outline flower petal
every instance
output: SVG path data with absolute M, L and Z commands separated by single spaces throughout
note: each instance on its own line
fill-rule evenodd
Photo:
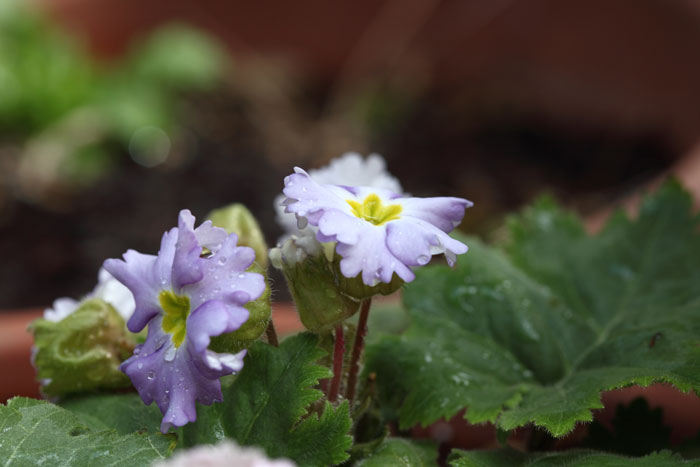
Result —
M 416 277 L 413 272 L 390 252 L 386 244 L 386 233 L 384 228 L 368 224 L 362 229 L 357 243 L 353 245 L 343 243 L 339 243 L 336 249 L 337 253 L 343 257 L 340 263 L 341 272 L 345 276 L 351 278 L 357 276 L 361 271 L 363 283 L 373 286 L 380 282 L 390 283 L 394 272 L 402 279 L 408 283 Z
M 402 217 L 409 216 L 421 219 L 435 226 L 445 232 L 449 232 L 461 222 L 464 216 L 465 209 L 472 206 L 472 202 L 462 198 L 446 197 L 433 197 L 431 198 L 402 198 L 395 201 L 396 203 L 401 205 L 403 209 Z
M 201 258 L 202 269 L 206 272 L 200 281 L 184 287 L 184 292 L 190 296 L 193 308 L 197 307 L 208 300 L 215 299 L 241 305 L 248 301 L 257 299 L 264 291 L 266 286 L 264 278 L 261 274 L 244 272 L 251 266 L 255 258 L 255 251 L 251 248 L 236 245 L 237 237 L 232 233 L 226 237 L 218 252 L 210 258 Z
M 194 223 L 195 219 L 192 215 L 189 210 L 182 210 L 179 215 L 178 228 L 178 236 L 172 269 L 172 285 L 175 292 L 179 294 L 181 290 L 185 285 L 192 284 L 199 281 L 203 278 L 204 274 L 202 270 L 201 259 L 202 247 L 198 242 L 194 230 Z
M 117 259 L 109 259 L 105 261 L 103 267 L 130 290 L 134 296 L 135 310 L 127 324 L 129 329 L 133 332 L 140 332 L 152 318 L 160 313 L 157 295 L 160 282 L 156 274 L 156 256 L 142 254 L 133 250 L 129 250 L 123 255 L 124 261 Z M 164 242 L 170 239 L 167 232 L 163 237 Z
M 462 254 L 467 252 L 467 246 L 451 237 L 435 226 L 420 219 L 407 217 L 391 222 L 387 226 L 387 234 L 386 243 L 391 253 L 404 264 L 410 266 L 422 266 L 428 263 L 432 255 L 450 252 L 452 259 L 455 254 Z
M 249 312 L 244 308 L 237 305 L 228 304 L 222 301 L 216 300 L 209 300 L 189 314 L 187 321 L 187 340 L 195 353 L 199 354 L 205 351 L 209 344 L 212 337 L 236 330 L 249 318 Z

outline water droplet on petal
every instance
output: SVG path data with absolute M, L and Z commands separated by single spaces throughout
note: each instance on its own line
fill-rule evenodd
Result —
M 149 371 L 147 375 L 147 379 L 149 380 L 153 380 L 155 377 L 155 373 L 153 371 Z
M 245 274 L 243 273 L 239 274 L 238 277 L 239 279 L 243 279 L 245 278 Z
M 138 363 L 137 367 L 139 370 L 143 368 L 143 363 Z
M 167 349 L 163 358 L 167 361 L 173 361 L 175 357 L 177 350 L 174 346 L 172 346 Z
M 224 265 L 226 263 L 227 259 L 227 257 L 223 256 L 221 256 L 218 260 L 219 265 Z

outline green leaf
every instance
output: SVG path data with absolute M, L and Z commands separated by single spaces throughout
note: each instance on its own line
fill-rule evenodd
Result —
M 400 438 L 387 438 L 383 442 L 372 455 L 356 464 L 357 466 L 370 467 L 396 466 L 399 467 L 420 467 L 437 466 L 437 460 L 438 454 L 437 447 L 432 441 L 412 441 Z
M 557 466 L 578 467 L 656 467 L 697 466 L 698 461 L 685 461 L 679 456 L 668 451 L 663 451 L 639 458 L 625 457 L 612 454 L 581 450 L 574 450 L 562 452 L 530 453 L 525 453 L 509 449 L 481 451 L 466 451 L 456 450 L 451 453 L 448 464 L 452 467 L 553 467 Z
M 92 395 L 83 397 L 76 397 L 61 401 L 60 405 L 71 412 L 89 427 L 96 429 L 113 429 L 122 435 L 144 430 L 155 433 L 159 431 L 162 419 L 162 414 L 154 403 L 147 407 L 136 393 L 126 394 Z
M 112 306 L 99 299 L 93 299 L 85 302 L 72 314 L 57 322 L 38 319 L 31 324 L 30 329 L 33 333 L 36 350 L 34 361 L 39 379 L 49 381 L 41 387 L 44 393 L 50 395 L 59 395 L 105 388 L 117 388 L 126 387 L 131 384 L 127 376 L 119 370 L 119 365 L 132 354 L 135 344 L 132 334 L 127 331 L 123 319 Z
M 315 388 L 319 380 L 330 376 L 329 370 L 315 363 L 326 354 L 318 348 L 318 337 L 307 333 L 291 337 L 282 342 L 278 348 L 257 341 L 249 350 L 245 367 L 231 385 L 223 389 L 224 402 L 207 407 L 198 406 L 198 421 L 183 428 L 184 443 L 189 446 L 204 443 L 213 443 L 225 437 L 234 438 L 240 445 L 255 445 L 264 448 L 269 456 L 290 458 L 302 466 L 330 465 L 337 464 L 347 459 L 347 452 L 352 440 L 348 434 L 351 424 L 347 402 L 334 408 L 329 403 L 313 406 L 323 394 Z
M 168 457 L 174 447 L 173 436 L 137 434 L 119 435 L 115 430 L 96 430 L 87 426 L 69 411 L 48 402 L 24 398 L 13 398 L 5 405 L 0 405 L 0 465 L 4 467 L 46 465 L 58 466 L 129 465 L 149 465 L 151 461 Z
M 466 407 L 466 418 L 473 423 L 492 421 L 506 431 L 532 422 L 558 436 L 568 433 L 577 422 L 592 420 L 591 410 L 602 407 L 600 392 L 635 384 L 646 386 L 655 382 L 670 382 L 682 391 L 700 390 L 700 238 L 697 232 L 698 218 L 690 213 L 690 198 L 677 184 L 669 183 L 645 201 L 636 222 L 618 214 L 599 235 L 587 236 L 580 222 L 545 199 L 511 221 L 512 240 L 507 255 L 474 239 L 464 240 L 472 247 L 454 272 L 444 267 L 425 267 L 403 294 L 413 325 L 403 337 L 390 336 L 369 347 L 367 370 L 377 374 L 377 383 L 387 416 L 398 416 L 403 429 L 418 423 L 426 425 L 442 417 L 449 418 Z

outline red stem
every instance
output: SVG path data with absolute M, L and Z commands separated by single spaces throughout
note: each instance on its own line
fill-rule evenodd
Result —
M 269 344 L 275 346 L 275 347 L 279 347 L 279 343 L 277 335 L 272 319 L 270 319 L 268 326 L 266 330 L 266 334 L 268 341 Z
M 330 389 L 328 395 L 328 400 L 332 402 L 336 401 L 339 393 L 342 376 L 342 371 L 345 347 L 345 345 L 342 322 L 336 326 L 335 333 L 335 338 L 333 358 L 333 377 L 331 381 Z
M 357 383 L 357 378 L 359 371 L 359 361 L 364 348 L 364 341 L 367 329 L 367 324 L 369 312 L 371 304 L 371 297 L 362 302 L 356 335 L 353 348 L 346 391 L 346 398 L 352 406 L 353 400 L 355 396 L 355 392 Z

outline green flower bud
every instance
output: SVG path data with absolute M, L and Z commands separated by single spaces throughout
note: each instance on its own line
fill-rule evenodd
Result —
M 279 246 L 270 251 L 270 259 L 274 267 L 281 270 L 285 276 L 286 280 L 302 322 L 306 328 L 315 333 L 328 333 L 338 324 L 358 311 L 360 302 L 344 293 L 338 286 L 338 278 L 333 266 L 324 253 L 323 248 L 313 237 L 308 236 L 300 237 L 293 236 Z
M 85 302 L 74 312 L 60 321 L 56 322 L 40 319 L 35 320 L 29 327 L 34 336 L 35 345 L 34 364 L 37 369 L 37 376 L 44 384 L 41 391 L 50 396 L 55 396 L 99 389 L 108 389 L 128 387 L 131 383 L 128 377 L 119 370 L 119 365 L 132 354 L 136 344 L 134 335 L 127 330 L 123 319 L 112 306 L 100 299 L 92 299 Z
M 243 205 L 239 203 L 234 204 L 212 211 L 207 218 L 212 221 L 213 225 L 224 229 L 229 233 L 235 233 L 238 237 L 238 245 L 250 247 L 254 249 L 256 257 L 256 262 L 261 266 L 262 270 L 266 270 L 268 261 L 267 256 L 267 252 L 268 248 L 261 230 L 257 221 L 250 211 Z

